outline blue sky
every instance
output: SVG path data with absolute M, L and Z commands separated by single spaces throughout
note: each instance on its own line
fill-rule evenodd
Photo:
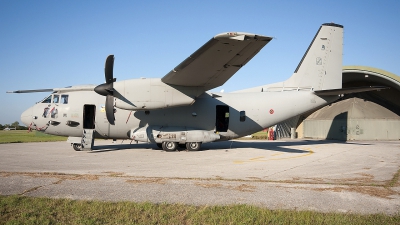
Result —
M 100 84 L 104 82 L 104 61 L 108 54 L 115 54 L 114 76 L 119 80 L 143 77 L 162 77 L 216 34 L 231 31 L 241 31 L 276 37 L 258 55 L 216 91 L 223 89 L 228 92 L 279 81 L 287 79 L 293 72 L 319 27 L 322 23 L 334 22 L 345 26 L 343 65 L 360 65 L 376 67 L 400 75 L 400 1 L 341 1 L 275 1 L 262 0 L 256 1 L 231 0 L 227 1 L 208 0 L 198 1 L 134 1 L 71 0 L 67 1 L 46 1 L 0 0 L 0 75 L 2 79 L 0 97 L 0 125 L 20 121 L 20 114 L 36 102 L 46 97 L 49 93 L 19 94 L 5 94 L 9 90 L 52 88 L 83 84 Z

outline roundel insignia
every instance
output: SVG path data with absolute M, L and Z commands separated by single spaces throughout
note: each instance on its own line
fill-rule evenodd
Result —
M 274 112 L 273 108 L 272 110 L 271 108 L 269 111 L 270 114 L 273 114 Z

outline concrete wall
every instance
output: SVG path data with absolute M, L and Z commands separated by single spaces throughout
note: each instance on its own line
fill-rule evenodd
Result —
M 320 120 L 307 120 L 307 118 L 304 122 L 304 137 L 307 138 L 326 139 L 345 140 L 400 140 L 400 120 L 380 119 L 348 119 Z

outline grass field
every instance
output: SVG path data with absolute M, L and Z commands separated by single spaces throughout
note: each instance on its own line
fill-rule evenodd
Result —
M 4 130 L 0 131 L 0 144 L 9 143 L 16 143 L 35 142 L 39 142 L 60 141 L 66 141 L 68 137 L 63 137 L 45 134 L 40 132 L 35 131 L 29 132 L 26 130 L 21 130 L 3 131 Z
M 17 196 L 0 196 L 0 224 L 314 224 L 400 224 L 400 215 L 392 216 L 379 214 L 369 215 L 344 214 L 336 213 L 320 213 L 308 211 L 302 211 L 270 210 L 253 206 L 244 205 L 222 206 L 193 206 L 178 204 L 160 204 L 125 202 L 117 202 L 117 203 L 94 201 L 80 201 L 64 199 L 36 198 Z

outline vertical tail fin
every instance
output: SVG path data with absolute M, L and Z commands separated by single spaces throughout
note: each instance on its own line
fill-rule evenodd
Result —
M 301 88 L 299 89 L 308 88 L 313 88 L 313 90 L 318 90 L 337 89 L 342 88 L 342 60 L 343 38 L 343 27 L 344 26 L 332 23 L 326 23 L 321 26 L 292 76 L 282 84 L 286 87 Z

